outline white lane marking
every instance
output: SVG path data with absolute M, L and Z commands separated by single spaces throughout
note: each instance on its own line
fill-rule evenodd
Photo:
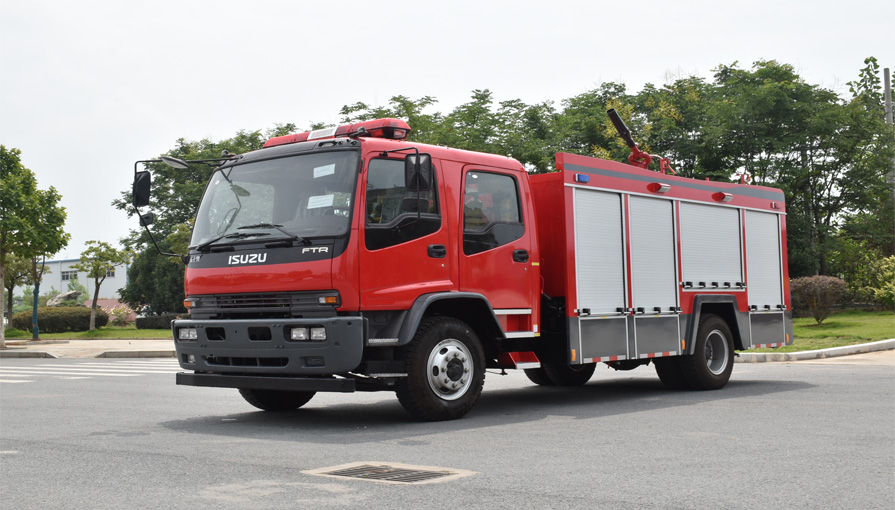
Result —
M 12 373 L 22 371 L 18 373 L 54 371 L 61 372 L 98 373 L 99 374 L 103 373 L 110 374 L 117 373 L 140 374 L 154 374 L 177 373 L 177 371 L 171 370 L 163 370 L 165 371 L 154 370 L 118 368 L 101 368 L 95 367 L 79 368 L 75 365 L 40 365 L 42 366 L 20 367 L 0 367 L 0 374 L 5 372 Z
M 130 374 L 108 373 L 84 372 L 61 371 L 49 370 L 34 372 L 30 372 L 30 374 L 39 375 L 80 375 L 95 376 L 118 377 L 139 377 L 141 374 Z M 0 375 L 4 376 L 13 374 L 4 374 L 2 369 L 0 369 Z

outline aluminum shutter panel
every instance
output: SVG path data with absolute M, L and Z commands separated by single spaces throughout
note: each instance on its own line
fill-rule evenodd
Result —
M 752 211 L 746 211 L 745 221 L 746 243 L 746 251 L 749 304 L 757 306 L 761 311 L 766 305 L 770 305 L 771 309 L 777 309 L 778 305 L 783 304 L 782 295 L 781 256 L 779 220 L 777 214 Z
M 670 200 L 631 196 L 629 201 L 632 289 L 633 307 L 644 308 L 646 313 L 652 313 L 657 306 L 664 312 L 669 312 L 671 307 L 677 307 L 677 287 L 673 208 Z
M 683 281 L 691 281 L 695 287 L 700 282 L 705 282 L 710 288 L 712 283 L 717 281 L 722 288 L 725 282 L 732 284 L 743 281 L 742 268 L 740 214 L 739 209 L 690 203 L 681 203 L 680 211 Z
M 592 314 L 605 313 L 617 313 L 616 308 L 625 308 L 625 279 L 621 203 L 621 195 L 606 192 L 580 189 L 576 188 L 574 192 L 576 277 L 579 309 L 589 308 Z

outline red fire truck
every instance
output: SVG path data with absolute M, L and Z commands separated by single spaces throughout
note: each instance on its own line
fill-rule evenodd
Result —
M 731 374 L 736 349 L 779 346 L 792 343 L 791 306 L 787 273 L 784 193 L 768 187 L 690 179 L 643 169 L 646 155 L 632 143 L 632 165 L 564 153 L 556 155 L 556 172 L 531 176 L 520 163 L 509 157 L 407 142 L 410 126 L 398 119 L 381 119 L 269 139 L 262 150 L 226 158 L 217 164 L 199 207 L 186 261 L 185 288 L 190 318 L 171 323 L 181 372 L 176 384 L 236 388 L 251 405 L 270 411 L 293 410 L 305 404 L 318 392 L 393 391 L 410 415 L 426 420 L 456 419 L 466 414 L 479 399 L 487 369 L 521 369 L 536 385 L 585 385 L 600 362 L 622 371 L 653 363 L 661 381 L 670 388 L 703 390 L 723 388 Z M 135 170 L 134 206 L 149 204 L 149 172 Z M 187 163 L 165 157 L 175 167 Z

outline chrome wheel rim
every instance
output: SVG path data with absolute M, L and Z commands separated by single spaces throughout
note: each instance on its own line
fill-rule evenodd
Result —
M 455 339 L 445 339 L 438 343 L 432 350 L 428 358 L 427 369 L 427 378 L 429 386 L 439 398 L 450 401 L 460 398 L 468 391 L 472 384 L 472 377 L 474 373 L 474 364 L 470 352 L 463 343 Z
M 705 356 L 707 367 L 712 374 L 717 376 L 722 374 L 725 370 L 727 366 L 730 354 L 727 340 L 724 334 L 718 330 L 713 330 L 707 335 L 705 343 Z

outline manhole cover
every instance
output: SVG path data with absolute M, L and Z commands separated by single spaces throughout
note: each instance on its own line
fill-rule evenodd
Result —
M 314 475 L 341 478 L 351 478 L 374 481 L 385 483 L 404 484 L 418 484 L 448 481 L 475 474 L 471 471 L 423 466 L 416 466 L 392 463 L 372 462 L 360 462 L 338 466 L 305 471 L 303 473 Z

